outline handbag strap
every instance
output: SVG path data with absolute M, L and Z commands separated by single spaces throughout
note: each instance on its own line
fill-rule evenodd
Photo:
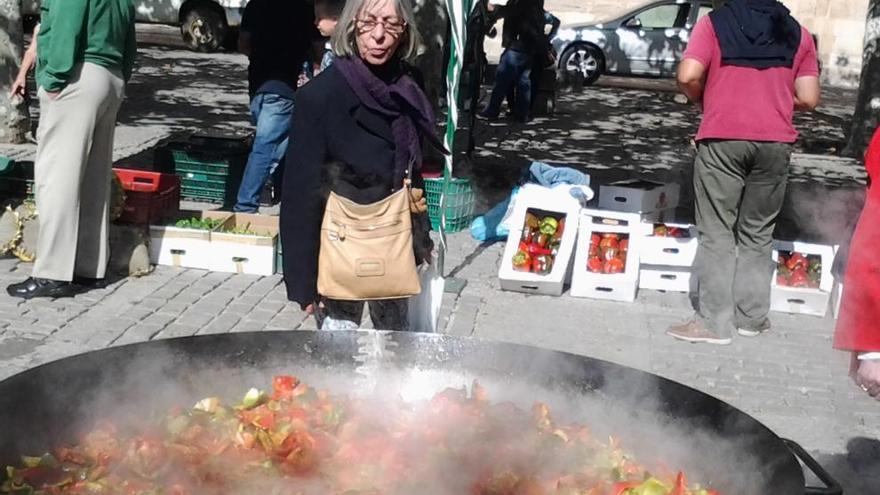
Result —
M 409 161 L 405 178 L 406 186 L 410 190 L 412 186 L 412 175 L 414 164 L 415 159 L 411 157 Z M 408 182 L 406 182 L 406 179 L 408 179 Z

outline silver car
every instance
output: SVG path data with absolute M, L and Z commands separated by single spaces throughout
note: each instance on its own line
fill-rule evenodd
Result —
M 592 24 L 562 26 L 551 41 L 558 60 L 558 69 L 564 83 L 589 85 L 593 83 L 604 73 L 624 76 L 639 75 L 666 77 L 673 76 L 687 44 L 691 30 L 697 21 L 712 10 L 711 0 L 657 0 L 628 12 L 610 21 Z

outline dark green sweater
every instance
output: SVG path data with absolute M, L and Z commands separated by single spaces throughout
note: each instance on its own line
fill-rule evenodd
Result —
M 38 53 L 36 78 L 38 85 L 50 92 L 60 91 L 69 83 L 77 63 L 90 62 L 121 74 L 127 82 L 130 77 L 136 52 L 135 29 L 135 10 L 133 0 L 43 0 L 41 8 L 41 22 L 37 48 Z

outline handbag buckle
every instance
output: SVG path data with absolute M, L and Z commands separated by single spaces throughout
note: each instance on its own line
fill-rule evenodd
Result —
M 333 241 L 344 241 L 346 237 L 346 225 L 336 222 L 332 222 L 337 228 L 337 230 L 328 232 L 328 238 Z

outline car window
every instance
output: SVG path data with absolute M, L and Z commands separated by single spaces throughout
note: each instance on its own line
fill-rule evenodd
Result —
M 651 8 L 636 15 L 635 17 L 639 22 L 639 27 L 647 29 L 665 29 L 678 27 L 679 28 L 684 27 L 687 21 L 690 10 L 690 4 L 668 4 Z

